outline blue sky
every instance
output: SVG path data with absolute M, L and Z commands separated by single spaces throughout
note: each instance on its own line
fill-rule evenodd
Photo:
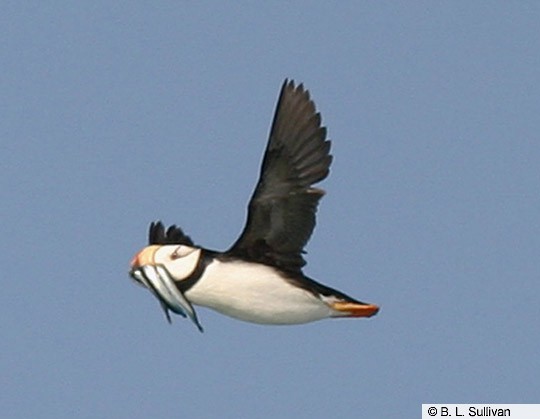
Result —
M 284 417 L 419 417 L 421 402 L 459 402 L 539 403 L 540 237 L 540 69 L 539 6 L 537 2 L 250 2 L 226 3 L 96 1 L 89 3 L 57 2 L 5 3 L 0 18 L 0 110 L 1 255 L 3 286 L 0 301 L 0 410 L 9 418 Z M 239 322 L 202 308 L 197 309 L 205 334 L 180 317 L 168 326 L 156 301 L 127 277 L 130 257 L 145 244 L 148 222 L 158 219 L 181 225 L 197 244 L 225 250 L 242 230 L 247 202 L 255 184 L 279 87 L 286 76 L 305 83 L 312 93 L 333 142 L 334 161 L 318 217 L 318 224 L 308 248 L 307 275 L 360 299 L 381 305 L 381 313 L 368 320 L 332 320 L 294 327 L 266 327 Z

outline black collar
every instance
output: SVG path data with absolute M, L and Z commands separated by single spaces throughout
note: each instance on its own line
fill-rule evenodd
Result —
M 201 248 L 200 256 L 196 266 L 192 273 L 186 278 L 180 281 L 174 281 L 175 285 L 181 293 L 184 293 L 192 287 L 202 276 L 207 267 L 212 261 L 214 258 L 213 252 L 205 249 Z

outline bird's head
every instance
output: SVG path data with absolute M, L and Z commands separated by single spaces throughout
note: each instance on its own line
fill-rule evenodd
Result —
M 134 274 L 136 271 L 144 272 L 146 267 L 162 267 L 174 282 L 179 282 L 188 278 L 195 271 L 200 257 L 201 250 L 200 248 L 184 245 L 151 245 L 144 248 L 134 256 L 131 262 L 131 274 L 137 282 L 140 282 Z
M 183 233 L 178 227 L 172 226 L 165 230 L 160 222 L 150 224 L 149 245 L 135 255 L 131 262 L 130 276 L 139 284 L 147 288 L 159 301 L 170 323 L 169 310 L 185 317 L 189 316 L 194 323 L 202 330 L 193 307 L 182 292 L 184 288 L 182 282 L 190 278 L 198 266 L 202 250 L 194 245 L 190 238 Z

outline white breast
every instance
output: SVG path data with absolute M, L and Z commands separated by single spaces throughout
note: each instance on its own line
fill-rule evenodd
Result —
M 223 314 L 245 321 L 264 324 L 294 324 L 305 323 L 330 317 L 332 313 L 331 309 L 322 301 L 312 294 L 285 281 L 281 275 L 272 268 L 264 265 L 249 262 L 235 261 L 221 262 L 215 259 L 206 269 L 199 281 L 191 288 L 185 292 L 185 296 L 194 304 L 211 308 Z

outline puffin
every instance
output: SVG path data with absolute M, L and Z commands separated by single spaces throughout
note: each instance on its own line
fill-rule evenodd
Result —
M 285 79 L 280 91 L 257 183 L 248 205 L 246 223 L 239 237 L 227 251 L 215 251 L 196 245 L 180 227 L 173 225 L 166 228 L 161 221 L 153 222 L 149 226 L 148 245 L 138 252 L 131 261 L 129 275 L 138 284 L 146 288 L 158 301 L 170 324 L 172 313 L 188 318 L 203 332 L 194 306 L 207 307 L 234 319 L 265 325 L 296 325 L 329 318 L 361 318 L 374 316 L 380 310 L 377 305 L 360 301 L 304 275 L 303 269 L 306 264 L 304 249 L 315 227 L 317 206 L 326 191 L 314 186 L 328 176 L 332 158 L 326 127 L 321 125 L 321 117 L 307 89 L 291 80 Z

